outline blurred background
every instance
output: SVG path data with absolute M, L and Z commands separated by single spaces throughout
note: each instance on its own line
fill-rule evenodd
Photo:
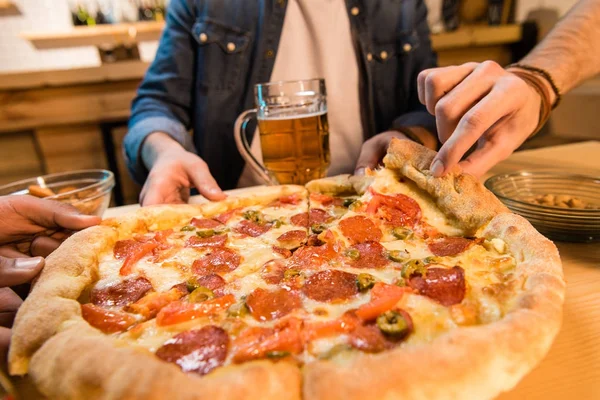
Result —
M 139 189 L 128 177 L 121 154 L 121 144 L 129 114 L 129 107 L 141 78 L 155 54 L 162 29 L 168 0 L 0 0 L 0 185 L 33 176 L 70 170 L 97 168 L 110 169 L 115 175 L 116 184 L 113 194 L 113 205 L 136 203 Z M 516 61 L 534 46 L 570 8 L 577 0 L 427 0 L 433 47 L 438 53 L 440 66 L 492 59 L 503 65 Z M 584 140 L 597 136 L 597 120 L 592 114 L 600 105 L 600 79 L 592 79 L 564 97 L 562 104 L 554 113 L 541 134 L 525 144 L 523 148 L 539 147 Z

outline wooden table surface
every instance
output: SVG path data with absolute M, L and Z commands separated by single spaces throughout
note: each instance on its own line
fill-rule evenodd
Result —
M 511 391 L 499 396 L 498 400 L 555 400 L 575 399 L 580 400 L 600 399 L 600 242 L 585 244 L 555 242 L 560 252 L 565 277 L 567 284 L 562 328 L 545 359 Z M 559 168 L 565 171 L 583 172 L 600 176 L 600 142 L 594 141 L 545 148 L 515 153 L 505 161 L 499 164 L 487 175 L 534 168 Z
M 514 400 L 518 399 L 537 400 L 559 400 L 570 399 L 585 400 L 600 399 L 600 243 L 579 244 L 556 242 L 560 252 L 565 276 L 567 282 L 563 326 L 546 358 L 511 391 L 500 395 L 498 400 Z M 592 141 L 519 152 L 514 154 L 491 170 L 483 179 L 494 174 L 534 168 L 559 168 L 565 171 L 584 172 L 600 176 L 600 141 Z M 107 211 L 107 216 L 113 216 L 133 209 L 138 206 L 125 206 Z

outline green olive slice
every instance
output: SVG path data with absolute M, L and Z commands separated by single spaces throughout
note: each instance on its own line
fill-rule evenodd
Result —
M 214 294 L 213 291 L 205 287 L 201 286 L 199 286 L 190 293 L 189 298 L 189 302 L 194 303 L 199 303 L 214 298 Z
M 389 336 L 402 336 L 406 334 L 410 328 L 408 323 L 404 317 L 400 312 L 393 310 L 384 313 L 378 316 L 376 320 L 376 323 L 379 329 L 385 334 Z

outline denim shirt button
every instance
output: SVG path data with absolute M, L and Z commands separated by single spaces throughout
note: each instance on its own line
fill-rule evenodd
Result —
M 405 43 L 403 46 L 403 48 L 404 52 L 408 52 L 407 53 L 411 51 L 412 49 L 412 45 L 409 43 Z
M 360 12 L 359 8 L 357 7 L 352 7 L 350 11 L 353 16 L 357 16 Z
M 381 51 L 380 56 L 380 57 L 382 60 L 386 60 L 388 57 L 388 53 L 385 51 Z
M 372 53 L 367 53 L 367 61 L 372 61 L 373 57 Z
M 203 32 L 199 34 L 199 38 L 200 42 L 205 43 L 207 42 L 208 38 L 207 34 Z
M 236 47 L 235 43 L 231 42 L 230 42 L 228 43 L 227 44 L 227 49 L 230 53 L 231 52 L 235 51 Z
M 273 58 L 274 56 L 274 51 L 271 49 L 270 49 L 265 52 L 265 57 L 268 58 Z

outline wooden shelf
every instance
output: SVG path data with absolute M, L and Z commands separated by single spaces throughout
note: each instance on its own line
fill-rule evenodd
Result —
M 87 26 L 83 26 L 75 27 L 70 30 L 62 32 L 42 33 L 26 32 L 21 34 L 21 37 L 31 42 L 36 49 L 49 49 L 88 46 L 106 47 L 108 48 L 117 46 L 134 44 L 143 41 L 149 41 L 159 39 L 164 26 L 164 22 L 138 22 L 129 24 L 99 25 L 91 27 Z
M 455 31 L 431 35 L 432 45 L 433 49 L 437 51 L 450 49 L 498 45 L 518 42 L 522 36 L 522 30 L 521 25 L 514 24 L 494 26 L 482 25 L 467 26 L 461 27 Z
M 0 17 L 9 16 L 16 16 L 21 15 L 21 13 L 19 9 L 13 1 L 7 0 L 0 0 Z
M 143 41 L 158 40 L 164 27 L 164 22 L 137 22 L 139 23 L 124 24 L 74 27 L 70 31 L 50 33 L 23 33 L 21 36 L 29 41 L 38 49 L 48 49 L 83 46 L 112 47 L 124 44 L 131 44 Z M 449 49 L 504 44 L 520 41 L 522 34 L 521 26 L 516 24 L 509 25 L 491 26 L 486 25 L 474 26 L 464 26 L 455 31 L 432 35 L 432 46 L 436 51 Z

